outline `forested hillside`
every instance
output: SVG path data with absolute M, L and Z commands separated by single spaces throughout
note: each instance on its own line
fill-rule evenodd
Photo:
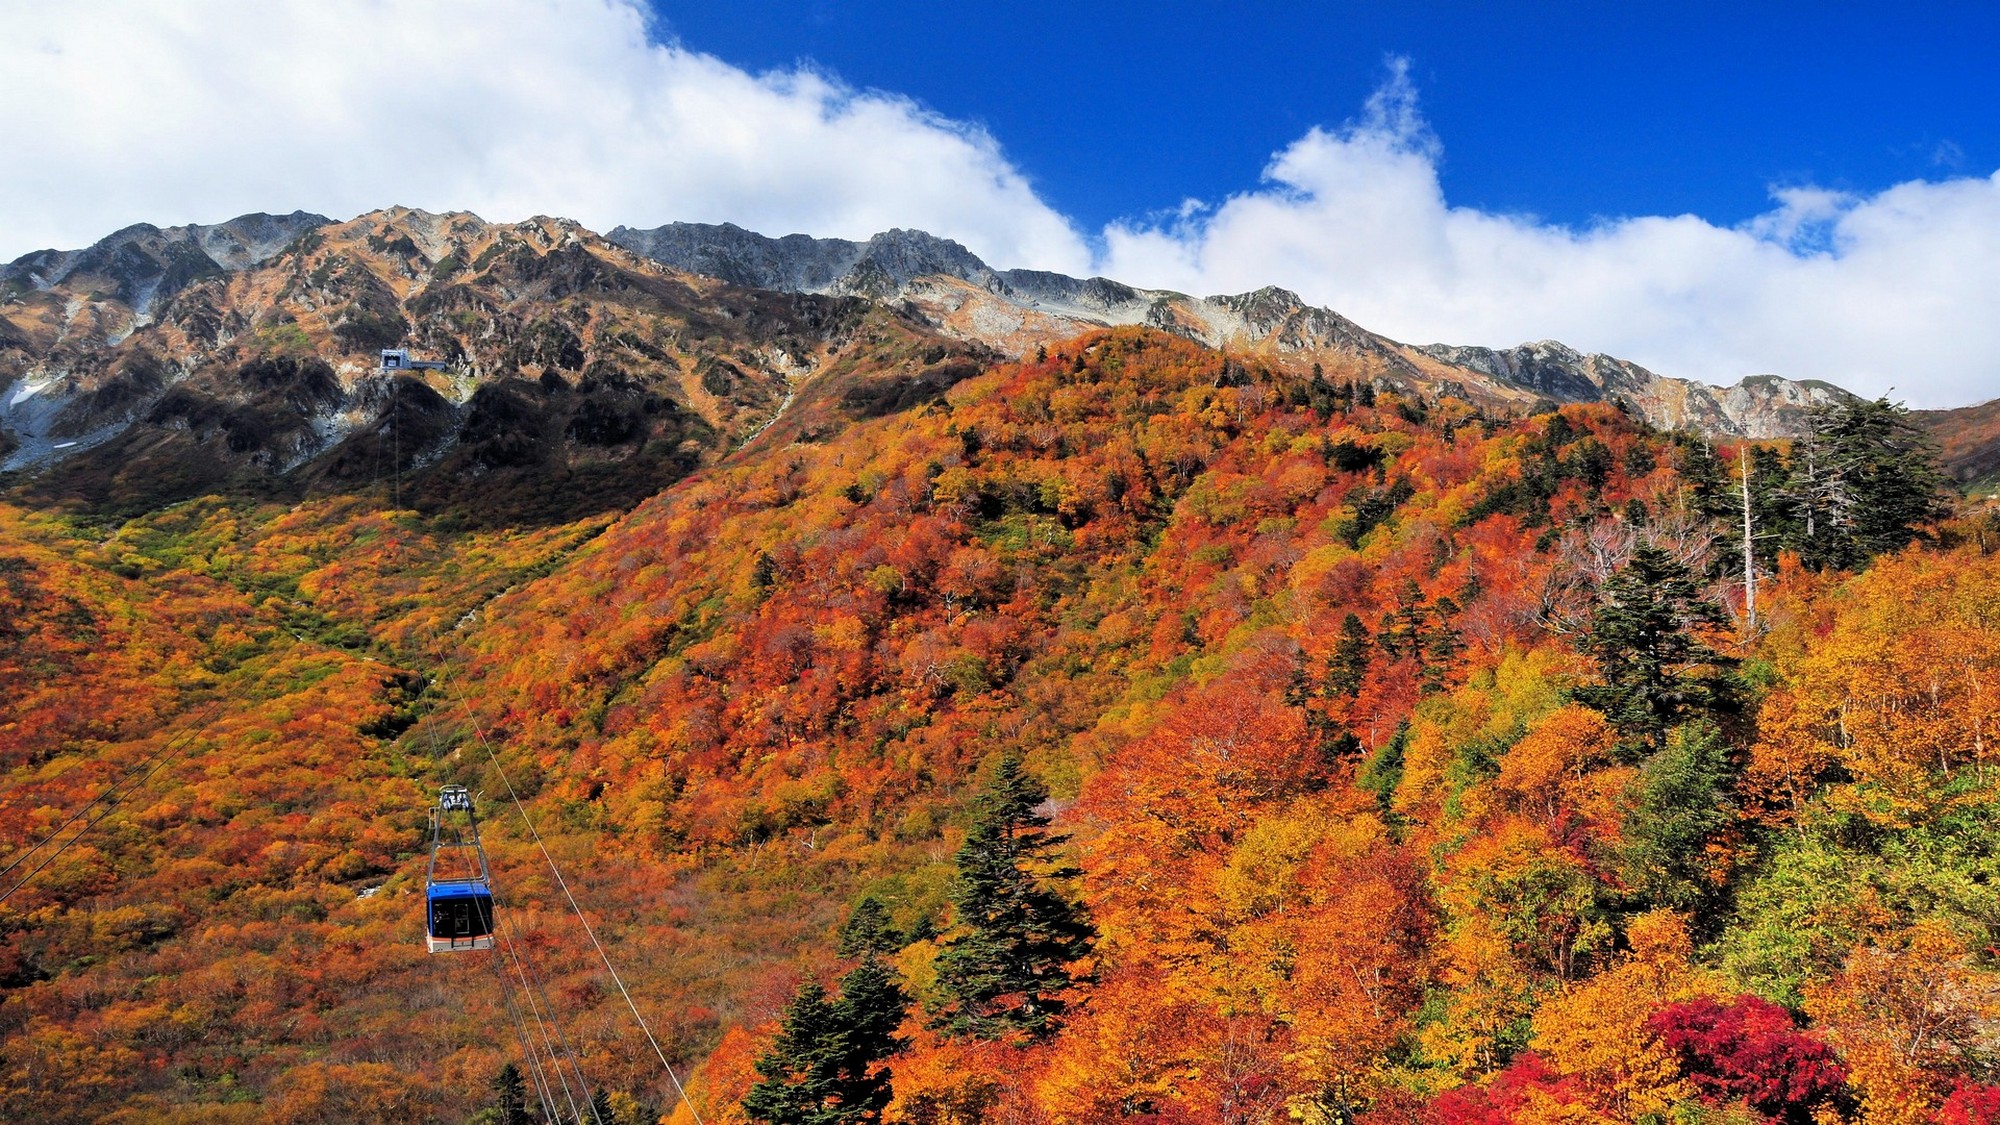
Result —
M 120 778 L 127 796 L 0 906 L 0 1117 L 140 1121 L 508 1120 L 532 1073 L 492 955 L 423 952 L 424 810 L 439 783 L 471 785 L 487 825 L 505 943 L 525 954 L 604 1120 L 736 1122 L 1981 1122 L 2000 1119 L 2000 906 L 1990 764 L 2000 690 L 2000 523 L 1948 499 L 1928 446 L 1889 403 L 1834 402 L 1799 442 L 1720 447 L 1596 405 L 1518 417 L 1230 355 L 1155 330 L 1113 329 L 897 394 L 905 369 L 824 404 L 630 508 L 579 506 L 525 526 L 480 517 L 476 484 L 406 507 L 388 484 L 279 499 L 232 492 L 119 515 L 22 492 L 0 511 L 0 865 L 0 894 L 56 850 L 26 851 Z M 570 910 L 536 832 L 693 1097 L 682 1102 Z M 1745 597 L 1746 506 L 1756 607 Z

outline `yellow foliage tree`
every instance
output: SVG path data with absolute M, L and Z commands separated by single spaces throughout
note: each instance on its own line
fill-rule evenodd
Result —
M 1988 1023 L 2000 1010 L 2000 986 L 1972 968 L 1963 942 L 1942 922 L 1926 921 L 1913 925 L 1892 944 L 1858 946 L 1834 980 L 1806 988 L 1806 1008 L 1850 1069 L 1849 1082 L 1861 1097 L 1864 1125 L 1923 1125 L 1949 1089 L 1952 1075 L 1961 1072 L 1979 1049 Z
M 1664 1005 L 1698 995 L 1718 993 L 1717 983 L 1705 972 L 1691 967 L 1692 944 L 1683 916 L 1657 910 L 1634 919 L 1628 929 L 1630 952 L 1616 965 L 1543 1004 L 1534 1017 L 1533 1047 L 1556 1072 L 1579 1079 L 1593 1103 L 1618 1120 L 1628 1121 L 1663 1112 L 1695 1092 L 1680 1075 L 1678 1061 L 1644 1026 L 1646 1019 Z

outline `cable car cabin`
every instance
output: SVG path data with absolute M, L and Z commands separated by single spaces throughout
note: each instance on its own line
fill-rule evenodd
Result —
M 494 947 L 493 901 L 489 886 L 483 881 L 429 882 L 427 886 L 428 951 L 434 953 L 490 949 Z
M 494 949 L 494 904 L 488 866 L 480 840 L 472 798 L 464 786 L 448 785 L 440 789 L 438 804 L 431 808 L 431 851 L 426 880 L 426 906 L 427 950 L 434 953 Z M 454 825 L 447 831 L 447 820 Z

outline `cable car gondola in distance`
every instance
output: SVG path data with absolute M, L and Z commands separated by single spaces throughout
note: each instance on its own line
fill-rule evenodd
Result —
M 482 950 L 494 948 L 494 911 L 490 875 L 478 833 L 470 795 L 464 786 L 448 785 L 441 788 L 438 804 L 430 810 L 432 841 L 426 884 L 426 914 L 427 948 L 430 953 Z M 464 813 L 466 833 L 454 829 L 450 841 L 445 838 L 445 819 L 452 812 Z

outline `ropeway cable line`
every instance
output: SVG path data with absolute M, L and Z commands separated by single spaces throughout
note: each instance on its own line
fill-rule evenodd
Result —
M 0 894 L 0 905 L 4 903 L 112 812 L 123 799 L 176 759 L 219 712 L 224 701 L 218 700 L 211 704 L 201 717 L 168 743 L 165 748 L 154 751 L 126 769 L 125 773 L 97 796 L 76 811 L 41 840 L 16 856 L 0 873 L 0 878 L 12 872 L 31 855 L 55 839 L 99 803 L 109 801 L 102 810 L 53 852 L 47 855 L 26 874 Z M 161 759 L 132 785 L 126 786 L 133 773 L 156 758 Z
M 585 1125 L 576 1097 L 578 1090 L 593 1118 L 598 1117 L 580 1061 L 560 1023 L 532 961 L 518 937 L 521 927 L 515 922 L 506 941 L 495 921 L 506 919 L 481 842 L 473 797 L 463 785 L 446 785 L 440 788 L 438 804 L 430 810 L 431 848 L 426 878 L 426 948 L 431 954 L 499 949 L 521 984 L 520 1004 L 515 1001 L 507 973 L 498 960 L 489 959 L 521 1044 L 529 1075 L 550 1121 L 564 1120 L 557 1107 L 556 1086 L 570 1111 L 569 1120 Z M 440 751 L 434 718 L 427 729 L 435 758 Z M 547 1054 L 546 1065 L 526 1024 L 531 1020 Z M 445 840 L 446 824 L 450 823 L 451 840 Z M 567 1057 L 570 1074 L 562 1066 Z M 451 814 L 463 813 L 462 822 Z
M 681 1102 L 686 1104 L 697 1125 L 706 1125 L 631 995 L 625 983 L 608 956 L 559 867 L 534 825 L 491 744 L 463 696 L 459 696 L 459 704 L 489 760 L 505 785 L 518 814 L 551 870 L 555 880 L 598 956 L 670 1080 Z

